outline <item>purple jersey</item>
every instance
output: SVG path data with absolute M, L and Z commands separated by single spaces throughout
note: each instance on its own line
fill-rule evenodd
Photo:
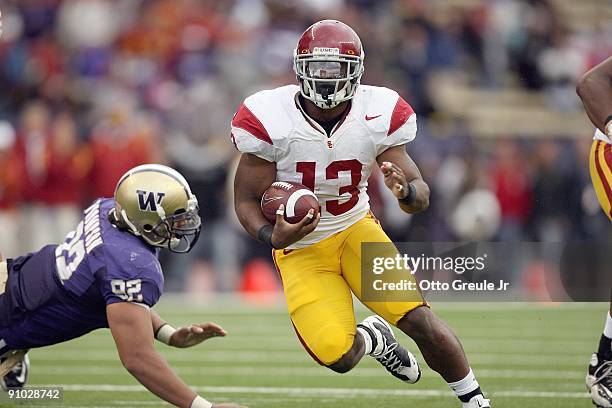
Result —
M 41 251 L 8 261 L 9 276 L 5 293 L 0 296 L 0 337 L 11 350 L 46 346 L 78 337 L 98 328 L 108 327 L 106 315 L 106 305 L 118 302 L 133 302 L 149 308 L 155 305 L 163 290 L 163 277 L 158 258 L 158 249 L 151 247 L 139 238 L 112 225 L 108 219 L 109 212 L 115 207 L 115 199 L 99 199 L 84 212 L 83 218 L 75 230 L 69 233 L 62 244 L 43 247 Z

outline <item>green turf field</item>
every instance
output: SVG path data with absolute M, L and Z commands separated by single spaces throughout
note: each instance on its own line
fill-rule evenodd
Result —
M 372 359 L 366 358 L 352 372 L 342 375 L 333 373 L 311 361 L 297 340 L 282 306 L 263 308 L 226 302 L 215 306 L 185 306 L 173 301 L 160 304 L 158 311 L 175 325 L 198 321 L 215 321 L 225 327 L 231 335 L 224 339 L 213 339 L 193 349 L 179 350 L 160 345 L 160 349 L 187 382 L 209 399 L 217 402 L 234 401 L 253 407 L 438 407 L 458 407 L 457 402 L 441 379 L 426 366 L 419 384 L 405 385 L 392 377 Z M 543 408 L 548 407 L 592 407 L 584 386 L 585 366 L 599 338 L 607 305 L 535 305 L 499 304 L 441 304 L 434 308 L 456 331 L 462 341 L 480 384 L 492 399 L 495 407 Z M 102 330 L 72 342 L 31 352 L 31 385 L 59 384 L 65 388 L 64 406 L 109 407 L 150 407 L 167 406 L 145 391 L 122 367 L 117 357 L 109 330 Z M 411 340 L 401 334 L 401 341 L 413 351 L 417 351 Z M 358 309 L 358 318 L 366 316 L 366 310 Z

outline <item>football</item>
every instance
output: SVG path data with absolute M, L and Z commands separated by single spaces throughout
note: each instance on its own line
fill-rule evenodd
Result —
M 317 198 L 314 193 L 302 184 L 289 182 L 277 181 L 272 184 L 264 193 L 261 200 L 261 205 L 262 211 L 266 219 L 273 224 L 276 222 L 276 212 L 281 204 L 285 204 L 285 219 L 290 223 L 295 224 L 302 220 L 306 215 L 310 209 L 315 209 L 315 217 L 319 211 L 319 203 Z

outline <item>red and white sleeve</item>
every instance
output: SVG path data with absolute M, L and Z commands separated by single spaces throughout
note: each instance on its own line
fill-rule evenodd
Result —
M 399 96 L 392 113 L 386 135 L 380 135 L 382 136 L 378 143 L 378 154 L 380 154 L 391 147 L 408 143 L 415 139 L 417 130 L 416 115 L 410 105 L 400 96 Z
M 235 147 L 242 153 L 248 153 L 253 154 L 265 160 L 273 162 L 276 161 L 276 150 L 271 137 L 263 124 L 252 112 L 245 104 L 242 104 L 234 116 L 231 123 L 231 140 Z

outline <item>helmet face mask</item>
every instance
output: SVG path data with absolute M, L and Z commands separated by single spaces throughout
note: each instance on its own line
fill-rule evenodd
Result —
M 339 21 L 331 20 L 325 20 L 317 23 L 307 29 L 299 40 L 298 45 L 294 52 L 294 71 L 299 82 L 301 95 L 315 104 L 318 108 L 329 109 L 337 106 L 343 102 L 351 99 L 354 95 L 364 70 L 364 55 L 359 37 L 352 29 Z
M 148 239 L 152 241 L 157 242 L 156 246 L 164 247 L 172 252 L 179 253 L 188 253 L 198 240 L 201 229 L 201 220 L 198 214 L 199 210 L 196 202 L 194 207 L 185 211 L 178 211 L 173 215 L 167 217 L 154 226 L 149 233 L 145 233 Z
M 166 248 L 173 252 L 180 253 L 189 252 L 198 240 L 201 228 L 201 223 L 197 198 L 192 193 L 185 179 L 175 170 L 165 166 L 152 164 L 139 166 L 127 172 L 118 182 L 115 192 L 116 207 L 114 217 L 118 224 L 134 235 L 139 237 L 152 246 Z

